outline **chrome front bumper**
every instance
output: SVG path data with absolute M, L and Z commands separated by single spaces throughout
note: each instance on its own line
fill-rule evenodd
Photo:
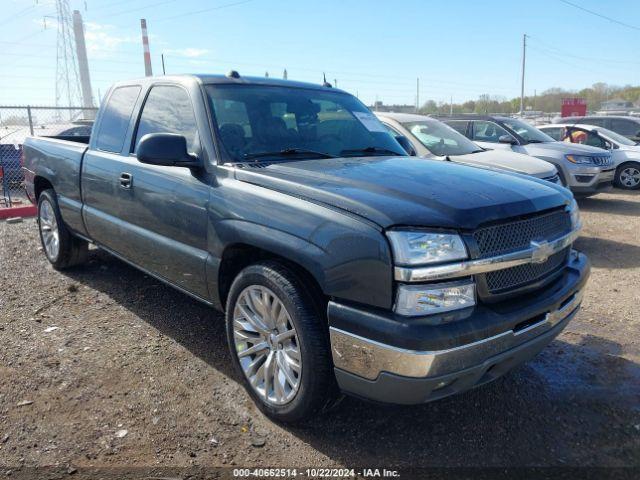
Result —
M 367 339 L 333 327 L 329 328 L 334 367 L 369 380 L 374 380 L 383 372 L 408 377 L 420 378 L 444 375 L 477 365 L 496 355 L 514 348 L 534 339 L 564 321 L 568 320 L 576 314 L 582 300 L 583 290 L 576 292 L 563 302 L 557 310 L 547 312 L 540 320 L 517 330 L 510 330 L 482 340 L 453 348 L 435 351 L 416 351 L 398 348 Z

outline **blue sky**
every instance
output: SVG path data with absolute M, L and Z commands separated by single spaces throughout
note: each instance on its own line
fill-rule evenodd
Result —
M 208 72 L 224 73 L 235 67 L 241 74 L 281 76 L 285 67 L 291 79 L 320 82 L 325 71 L 328 79 L 370 103 L 377 98 L 387 103 L 415 103 L 416 78 L 420 78 L 420 99 L 459 102 L 487 93 L 511 98 L 519 95 L 522 33 L 530 35 L 527 57 L 526 94 L 556 86 L 577 89 L 602 81 L 615 85 L 640 84 L 640 3 L 636 0 L 601 1 L 595 0 L 571 0 L 575 3 L 638 28 L 629 28 L 589 14 L 558 0 L 515 1 L 415 0 L 378 1 L 352 0 L 85 0 L 69 0 L 72 9 L 79 9 L 84 17 L 94 97 L 104 93 L 112 81 L 144 75 L 139 19 L 147 18 L 154 73 L 161 73 L 160 53 L 165 53 L 167 73 Z M 56 46 L 55 0 L 2 0 L 0 10 L 0 104 L 55 104 Z

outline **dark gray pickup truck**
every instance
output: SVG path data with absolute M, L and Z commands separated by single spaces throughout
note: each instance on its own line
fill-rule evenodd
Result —
M 265 413 L 282 421 L 298 421 L 326 407 L 341 392 L 381 402 L 415 404 L 457 393 L 494 379 L 534 355 L 559 334 L 577 312 L 589 271 L 588 259 L 571 248 L 580 228 L 579 211 L 568 189 L 528 177 L 405 156 L 401 147 L 364 105 L 352 95 L 330 87 L 264 78 L 245 78 L 233 72 L 226 76 L 170 76 L 121 82 L 109 89 L 89 139 L 28 138 L 24 147 L 28 194 L 39 207 L 39 230 L 46 256 L 56 269 L 76 266 L 86 258 L 88 241 L 203 302 L 225 312 L 231 357 L 250 395 Z

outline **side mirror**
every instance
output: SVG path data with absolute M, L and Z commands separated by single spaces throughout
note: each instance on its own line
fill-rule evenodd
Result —
M 503 135 L 498 138 L 498 142 L 501 143 L 505 144 L 509 144 L 513 145 L 517 143 L 515 139 L 510 135 Z
M 407 153 L 408 155 L 412 156 L 416 156 L 417 154 L 416 150 L 415 149 L 411 143 L 408 138 L 402 135 L 396 135 L 395 138 L 396 140 L 402 147 Z
M 138 159 L 141 163 L 164 166 L 199 167 L 201 164 L 197 157 L 188 153 L 187 148 L 186 138 L 181 135 L 169 133 L 151 133 L 143 136 L 138 145 L 136 154 Z

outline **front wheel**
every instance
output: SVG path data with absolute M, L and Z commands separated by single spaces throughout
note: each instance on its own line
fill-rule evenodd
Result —
M 616 171 L 615 184 L 618 188 L 629 190 L 635 190 L 640 188 L 640 163 L 628 162 L 620 165 Z
M 287 422 L 295 422 L 305 420 L 329 404 L 335 395 L 334 379 L 326 324 L 302 281 L 288 268 L 278 262 L 265 262 L 249 266 L 241 271 L 231 286 L 226 307 L 227 336 L 234 365 L 243 379 L 244 386 L 261 411 L 274 419 Z

